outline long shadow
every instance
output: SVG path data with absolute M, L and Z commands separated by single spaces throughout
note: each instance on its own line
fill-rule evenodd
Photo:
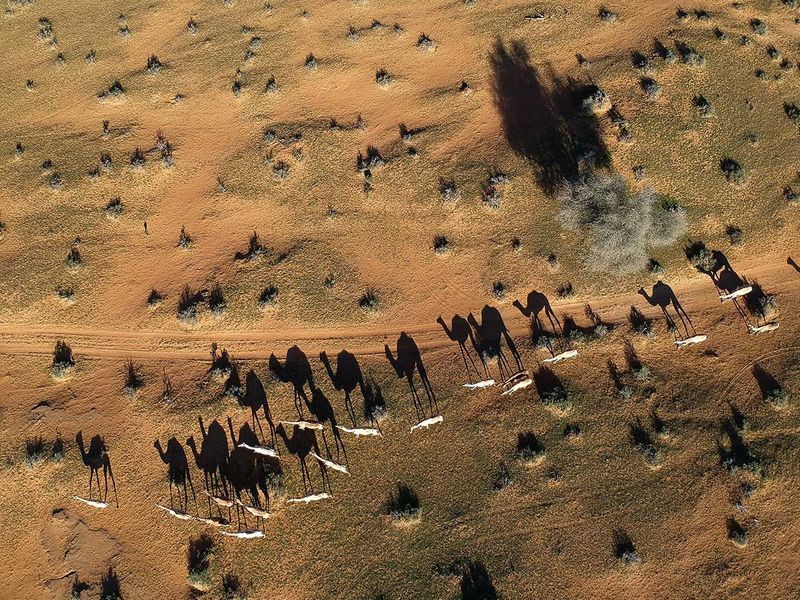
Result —
M 154 445 L 163 463 L 167 465 L 170 496 L 170 506 L 173 507 L 173 495 L 172 490 L 173 486 L 177 487 L 179 500 L 180 500 L 180 490 L 183 489 L 183 502 L 180 507 L 185 511 L 188 511 L 188 489 L 191 489 L 193 499 L 196 503 L 196 498 L 194 488 L 191 479 L 187 456 L 183 447 L 175 437 L 172 437 L 168 440 L 166 450 L 161 447 L 160 440 L 156 439 Z
M 488 379 L 488 368 L 487 363 L 497 357 L 501 380 L 506 381 L 512 374 L 506 358 L 502 348 L 502 342 L 505 341 L 514 359 L 517 372 L 523 369 L 521 358 L 517 350 L 514 342 L 505 324 L 499 311 L 494 307 L 485 304 L 481 312 L 481 320 L 480 324 L 471 312 L 466 318 L 473 330 L 474 340 Z
M 771 374 L 763 368 L 760 364 L 756 363 L 752 368 L 752 373 L 761 393 L 763 399 L 768 400 L 772 398 L 782 391 L 782 387 L 779 381 Z
M 425 410 L 414 382 L 414 373 L 418 373 L 427 397 L 429 408 L 434 415 L 438 413 L 435 394 L 429 381 L 425 367 L 422 361 L 419 349 L 414 339 L 405 332 L 401 332 L 396 343 L 396 358 L 386 344 L 384 349 L 387 359 L 395 371 L 398 378 L 406 378 L 419 419 L 425 419 Z
M 267 510 L 270 505 L 270 495 L 267 483 L 268 473 L 272 476 L 279 477 L 282 472 L 280 464 L 277 460 L 267 461 L 250 450 L 239 446 L 239 444 L 247 444 L 253 446 L 260 445 L 258 437 L 247 422 L 241 425 L 237 436 L 234 430 L 232 421 L 229 416 L 228 425 L 233 447 L 223 468 L 224 477 L 238 500 L 243 503 L 242 493 L 247 492 L 250 497 L 250 504 L 259 509 L 262 505 L 259 490 L 263 493 Z M 237 521 L 241 514 L 247 527 L 247 511 L 237 503 Z
M 670 286 L 660 280 L 653 286 L 651 294 L 647 293 L 644 288 L 639 288 L 638 293 L 652 306 L 656 306 L 660 308 L 667 323 L 669 330 L 674 332 L 679 336 L 677 325 L 668 310 L 671 306 L 683 326 L 684 334 L 689 337 L 689 327 L 694 334 L 694 327 L 691 320 L 678 300 L 674 292 Z
M 344 455 L 346 463 L 347 456 L 343 441 L 337 426 L 336 416 L 333 408 L 330 402 L 320 388 L 314 388 L 311 401 L 307 403 L 308 409 L 318 422 L 323 424 L 328 423 L 330 424 L 336 448 L 336 456 L 338 462 L 341 451 Z M 332 458 L 324 428 L 323 427 L 321 434 L 328 458 Z
M 792 257 L 788 257 L 787 260 L 787 264 L 793 268 L 799 273 L 800 273 L 800 266 L 796 263 Z
M 473 359 L 471 354 L 466 345 L 467 341 L 471 341 L 473 348 L 477 347 L 475 341 L 472 330 L 468 320 L 457 314 L 451 318 L 451 324 L 449 328 L 444 320 L 440 315 L 437 319 L 437 322 L 442 328 L 444 332 L 450 340 L 458 344 L 468 377 L 471 382 L 472 376 L 472 371 L 474 371 L 478 379 L 481 379 L 481 374 Z
M 304 415 L 303 402 L 308 403 L 309 398 L 304 388 L 307 383 L 312 394 L 315 387 L 312 369 L 306 354 L 296 345 L 288 349 L 284 365 L 272 353 L 269 357 L 269 369 L 279 381 L 292 384 L 294 389 L 294 397 L 295 407 L 300 418 Z
M 353 407 L 351 395 L 357 388 L 361 390 L 362 396 L 365 400 L 367 395 L 363 373 L 355 355 L 345 350 L 341 350 L 337 356 L 336 371 L 332 367 L 329 358 L 323 350 L 319 356 L 329 378 L 337 391 L 343 391 L 346 411 L 353 427 L 357 426 L 356 412 Z
M 524 307 L 519 300 L 514 300 L 513 304 L 522 314 L 526 318 L 530 319 L 531 334 L 535 345 L 539 346 L 544 345 L 553 354 L 555 353 L 550 339 L 559 333 L 564 334 L 564 330 L 558 318 L 552 309 L 548 299 L 543 293 L 533 290 L 527 295 L 526 304 Z M 545 328 L 542 320 L 539 316 L 543 311 L 548 320 L 552 331 L 552 336 Z
M 101 589 L 100 594 L 100 598 L 107 598 L 122 599 L 123 597 L 120 584 L 119 579 L 113 567 L 109 566 L 108 571 L 102 575 L 100 587 Z
M 307 464 L 306 459 L 312 451 L 319 455 L 320 450 L 314 430 L 308 429 L 302 429 L 296 425 L 293 428 L 292 435 L 290 438 L 281 422 L 276 428 L 276 434 L 282 439 L 287 450 L 290 454 L 297 457 L 300 463 L 304 492 L 307 493 L 309 485 L 313 492 L 313 486 Z M 331 490 L 326 466 L 317 460 L 323 483 L 323 489 Z
M 186 442 L 191 450 L 197 466 L 203 471 L 206 491 L 211 495 L 217 495 L 221 493 L 226 498 L 228 494 L 227 482 L 224 476 L 225 467 L 229 454 L 228 440 L 225 430 L 217 420 L 212 421 L 207 430 L 205 427 L 202 418 L 198 417 L 202 440 L 199 452 L 194 439 L 191 435 Z M 208 506 L 210 511 L 210 499 L 208 499 Z
M 462 575 L 460 585 L 461 597 L 465 600 L 495 600 L 499 597 L 496 590 L 491 576 L 482 562 L 478 561 L 473 561 L 465 565 Z
M 108 493 L 108 479 L 110 478 L 114 492 L 116 505 L 119 506 L 118 501 L 116 487 L 107 447 L 104 439 L 99 435 L 95 435 L 90 441 L 88 452 L 85 448 L 81 430 L 76 434 L 76 441 L 83 463 L 90 469 L 88 499 L 91 500 L 92 496 L 92 481 L 94 476 L 96 481 L 99 495 L 100 487 L 99 472 L 102 467 L 104 482 L 104 491 L 102 497 L 103 501 L 106 501 Z
M 263 429 L 258 416 L 258 410 L 262 409 L 270 431 L 270 438 L 273 449 L 276 443 L 275 432 L 275 427 L 268 401 L 266 391 L 262 382 L 254 370 L 250 369 L 246 376 L 245 384 L 246 386 L 244 395 L 240 399 L 240 404 L 251 409 L 253 421 L 253 429 L 258 428 L 263 438 L 264 434 Z
M 600 124 L 595 116 L 580 111 L 580 99 L 588 87 L 572 79 L 558 76 L 549 64 L 540 69 L 532 66 L 527 48 L 522 41 L 514 40 L 507 46 L 498 38 L 495 42 L 490 59 L 495 104 L 500 114 L 506 138 L 513 150 L 531 162 L 535 168 L 538 183 L 547 194 L 554 194 L 563 182 L 576 179 L 590 156 L 593 164 L 603 167 L 610 164 L 609 153 L 602 139 Z
M 370 376 L 365 386 L 364 405 L 364 416 L 370 423 L 374 427 L 380 430 L 379 423 L 380 418 L 387 413 L 387 406 L 380 385 Z

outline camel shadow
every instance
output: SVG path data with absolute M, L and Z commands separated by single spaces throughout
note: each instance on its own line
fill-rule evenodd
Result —
M 308 429 L 302 429 L 297 425 L 293 426 L 292 436 L 290 438 L 281 422 L 276 428 L 276 434 L 282 439 L 287 450 L 291 455 L 297 457 L 300 463 L 304 491 L 307 495 L 310 486 L 312 493 L 314 489 L 306 459 L 312 451 L 318 455 L 320 454 L 320 450 L 314 430 Z M 323 489 L 331 490 L 326 466 L 317 460 L 322 480 Z
M 304 414 L 303 404 L 310 401 L 305 389 L 307 383 L 312 394 L 315 387 L 312 369 L 306 354 L 296 345 L 288 349 L 284 364 L 281 364 L 274 354 L 269 355 L 269 369 L 278 380 L 284 383 L 292 383 L 294 391 L 294 401 L 298 416 L 302 419 Z
M 481 311 L 481 320 L 480 324 L 472 313 L 468 315 L 467 319 L 472 329 L 475 342 L 484 370 L 487 379 L 489 378 L 488 363 L 497 358 L 501 381 L 505 381 L 513 374 L 502 348 L 502 344 L 504 340 L 511 353 L 516 365 L 516 371 L 521 371 L 523 367 L 520 355 L 499 311 L 494 307 L 485 305 Z
M 353 407 L 351 395 L 356 389 L 360 389 L 362 398 L 366 399 L 367 395 L 363 373 L 355 355 L 345 350 L 341 350 L 337 356 L 336 370 L 334 371 L 327 355 L 324 351 L 320 353 L 319 357 L 331 382 L 336 390 L 344 392 L 344 400 L 346 411 L 353 427 L 357 426 L 356 412 Z
M 396 358 L 387 344 L 384 348 L 385 356 L 394 370 L 398 378 L 406 378 L 417 415 L 421 420 L 426 417 L 425 410 L 414 382 L 414 376 L 416 371 L 423 387 L 428 401 L 428 406 L 432 414 L 438 413 L 435 394 L 431 385 L 417 344 L 406 332 L 401 332 L 396 343 Z
M 695 330 L 691 320 L 678 300 L 674 292 L 670 286 L 659 280 L 652 288 L 651 294 L 647 293 L 644 288 L 639 288 L 638 293 L 652 306 L 656 306 L 660 308 L 665 319 L 669 330 L 675 333 L 676 337 L 681 337 L 676 323 L 668 310 L 671 306 L 683 326 L 684 333 L 688 338 L 690 327 L 694 335 Z
M 477 347 L 471 326 L 465 318 L 457 314 L 451 318 L 451 324 L 449 328 L 444 320 L 440 315 L 437 319 L 437 322 L 442 328 L 444 332 L 450 340 L 458 344 L 468 377 L 472 382 L 472 371 L 474 371 L 478 379 L 481 379 L 481 374 L 472 357 L 472 355 L 466 345 L 467 341 L 471 342 L 473 349 L 477 351 Z
M 240 398 L 240 404 L 244 407 L 249 407 L 251 411 L 253 422 L 253 429 L 258 428 L 263 439 L 264 433 L 258 414 L 258 409 L 262 410 L 270 431 L 270 439 L 273 449 L 276 444 L 275 431 L 275 427 L 272 415 L 268 401 L 266 391 L 262 382 L 254 370 L 250 369 L 246 375 L 245 384 L 245 392 Z
M 178 497 L 180 501 L 180 490 L 183 490 L 183 503 L 179 506 L 184 512 L 188 512 L 188 490 L 191 490 L 193 500 L 196 502 L 196 497 L 194 488 L 192 483 L 187 456 L 183 447 L 175 437 L 171 437 L 167 443 L 166 451 L 161 448 L 160 440 L 156 439 L 154 443 L 154 448 L 158 451 L 160 459 L 167 467 L 167 475 L 169 484 L 170 498 L 170 507 L 173 507 L 173 494 L 172 489 L 174 485 L 178 492 Z
M 92 483 L 93 477 L 96 481 L 98 490 L 98 496 L 100 493 L 100 487 L 99 472 L 102 467 L 104 482 L 104 491 L 102 497 L 103 502 L 107 501 L 108 491 L 108 479 L 111 479 L 115 500 L 116 506 L 119 507 L 116 487 L 107 447 L 104 439 L 99 435 L 93 436 L 91 440 L 87 451 L 84 445 L 82 431 L 79 431 L 76 436 L 76 442 L 84 465 L 90 469 L 88 500 L 92 500 Z
M 224 475 L 229 453 L 228 439 L 225 430 L 217 420 L 213 420 L 206 431 L 202 417 L 198 417 L 202 440 L 199 452 L 194 439 L 191 435 L 186 441 L 187 446 L 191 449 L 197 467 L 203 471 L 206 491 L 211 496 L 221 495 L 226 498 L 228 494 L 227 482 Z M 209 512 L 211 507 L 209 497 L 208 502 Z

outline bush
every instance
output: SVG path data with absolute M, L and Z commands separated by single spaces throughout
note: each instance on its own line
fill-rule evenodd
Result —
M 505 462 L 501 461 L 498 466 L 492 480 L 492 489 L 498 491 L 507 487 L 513 484 L 513 478 L 507 465 Z
M 121 198 L 117 196 L 111 199 L 107 205 L 105 210 L 106 216 L 112 219 L 117 219 L 121 215 L 123 208 Z
M 741 243 L 743 234 L 741 229 L 734 225 L 730 224 L 726 226 L 725 232 L 729 239 L 732 245 L 738 245 Z
M 376 83 L 383 87 L 390 85 L 393 79 L 392 77 L 385 69 L 381 68 L 382 69 L 377 70 L 375 75 Z
M 713 107 L 709 101 L 702 95 L 698 95 L 693 98 L 692 102 L 694 107 L 698 113 L 702 117 L 708 117 L 712 115 L 714 111 Z
M 44 460 L 45 458 L 45 446 L 42 436 L 26 440 L 25 449 L 26 462 L 29 467 L 33 467 L 33 465 Z
M 784 103 L 784 110 L 786 115 L 790 119 L 800 128 L 800 107 L 793 103 Z
M 192 239 L 189 235 L 185 230 L 185 227 L 181 226 L 181 231 L 179 237 L 178 247 L 184 250 L 188 250 L 192 244 Z
M 440 178 L 439 183 L 439 191 L 442 198 L 445 202 L 454 202 L 460 198 L 460 192 L 454 180 L 448 179 Z
M 178 306 L 178 312 L 177 317 L 179 321 L 189 324 L 196 322 L 197 316 L 197 305 L 200 300 L 202 300 L 202 294 L 198 293 L 193 294 L 188 285 L 185 285 L 180 296 Z
M 201 533 L 200 535 L 190 538 L 187 553 L 187 559 L 188 581 L 191 586 L 202 591 L 208 589 L 210 582 L 210 562 L 214 549 L 215 544 L 210 535 L 206 533 Z
M 664 207 L 659 196 L 650 187 L 638 192 L 631 192 L 624 178 L 618 175 L 604 176 L 592 173 L 562 188 L 559 198 L 561 205 L 559 216 L 562 225 L 571 230 L 588 233 L 590 241 L 585 261 L 591 269 L 619 274 L 629 274 L 644 267 L 648 259 L 647 250 L 651 247 L 661 247 L 673 243 L 686 227 L 686 213 L 678 206 Z
M 220 316 L 224 313 L 226 306 L 226 300 L 219 284 L 215 283 L 209 295 L 208 302 L 209 308 L 213 316 Z
M 544 448 L 532 431 L 517 434 L 518 436 L 516 450 L 518 457 L 525 462 L 533 462 L 544 455 Z
M 162 294 L 155 289 L 151 289 L 147 299 L 147 303 L 148 307 L 153 308 L 157 307 L 163 300 Z
M 443 235 L 435 235 L 433 242 L 433 248 L 436 254 L 440 255 L 445 253 L 450 250 L 450 243 L 447 237 Z
M 225 574 L 222 576 L 221 583 L 220 596 L 221 600 L 246 600 L 247 594 L 240 581 L 239 577 L 233 574 Z
M 750 20 L 749 24 L 753 32 L 758 35 L 765 36 L 768 32 L 768 28 L 765 22 L 758 18 L 754 18 Z
M 358 302 L 359 307 L 364 311 L 369 312 L 377 311 L 379 307 L 379 299 L 376 291 L 369 287 L 361 296 Z
M 647 98 L 654 100 L 658 98 L 661 94 L 661 86 L 653 78 L 649 77 L 642 77 L 640 80 L 640 85 Z
M 65 341 L 57 340 L 53 353 L 53 359 L 51 369 L 51 373 L 54 378 L 62 378 L 69 374 L 74 367 L 75 363 L 71 348 Z
M 259 307 L 263 309 L 275 305 L 277 301 L 277 297 L 279 292 L 277 286 L 270 284 L 261 291 L 259 298 Z
M 681 57 L 681 62 L 689 66 L 696 67 L 701 67 L 705 65 L 705 58 L 701 53 L 691 46 L 683 42 L 676 42 L 676 46 Z
M 500 281 L 495 281 L 492 285 L 492 293 L 498 300 L 502 300 L 505 296 L 507 291 L 507 286 L 504 282 Z
M 631 565 L 641 562 L 641 558 L 636 551 L 634 543 L 628 534 L 622 530 L 614 530 L 612 540 L 612 547 L 613 553 L 616 559 L 627 565 Z
M 419 50 L 431 52 L 435 50 L 436 46 L 434 42 L 424 33 L 421 33 L 418 38 L 416 46 Z
M 161 69 L 163 65 L 155 55 L 149 55 L 147 62 L 147 72 L 150 74 L 154 74 L 158 73 Z
M 420 504 L 419 499 L 416 493 L 411 487 L 404 483 L 398 482 L 395 489 L 390 495 L 385 503 L 385 514 L 389 515 L 393 521 L 414 519 L 419 516 L 420 510 Z
M 135 396 L 143 386 L 144 382 L 138 372 L 132 360 L 129 360 L 126 365 L 125 382 L 123 387 L 123 391 L 126 396 L 131 397 Z
M 735 160 L 729 157 L 723 157 L 720 162 L 720 169 L 728 182 L 732 184 L 743 184 L 746 180 L 746 174 L 744 168 Z
M 317 60 L 313 53 L 309 53 L 306 58 L 304 64 L 305 68 L 309 70 L 316 70 L 318 65 Z

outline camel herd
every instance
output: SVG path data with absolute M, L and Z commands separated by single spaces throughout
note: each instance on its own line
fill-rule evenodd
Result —
M 263 535 L 263 525 L 271 515 L 270 494 L 279 489 L 287 455 L 297 460 L 302 477 L 303 495 L 286 499 L 288 505 L 306 504 L 332 498 L 329 471 L 350 475 L 342 433 L 359 437 L 383 437 L 379 421 L 385 407 L 378 384 L 364 377 L 355 354 L 343 350 L 337 355 L 335 368 L 324 351 L 318 357 L 333 387 L 344 394 L 343 402 L 349 425 L 339 425 L 333 405 L 315 381 L 311 363 L 300 348 L 292 345 L 282 363 L 273 353 L 267 363 L 275 381 L 292 384 L 296 419 L 274 422 L 264 385 L 254 370 L 248 371 L 238 402 L 251 410 L 252 426 L 246 421 L 236 430 L 229 416 L 226 429 L 217 419 L 206 425 L 199 416 L 199 440 L 191 434 L 184 442 L 191 452 L 192 463 L 202 472 L 207 517 L 200 515 L 187 452 L 176 437 L 171 437 L 164 446 L 156 439 L 153 446 L 167 469 L 170 504 L 155 503 L 157 508 L 180 521 L 197 521 L 224 529 L 223 534 L 242 539 L 255 539 Z M 533 383 L 498 309 L 487 305 L 480 312 L 480 322 L 473 314 L 453 316 L 449 327 L 441 316 L 437 320 L 447 337 L 458 344 L 469 382 L 463 386 L 473 390 L 498 387 L 504 396 L 526 388 Z M 427 429 L 444 421 L 418 347 L 412 337 L 403 331 L 398 338 L 394 352 L 385 345 L 385 356 L 398 378 L 406 380 L 418 419 L 409 432 Z M 117 506 L 116 489 L 107 447 L 101 435 L 94 435 L 87 451 L 80 431 L 75 438 L 83 461 L 90 471 L 88 498 L 73 496 L 77 500 L 95 508 L 107 508 L 108 482 L 110 478 Z M 515 300 L 514 305 L 530 323 L 532 333 L 545 331 L 542 313 L 551 326 L 549 334 L 565 346 L 558 353 L 547 337 L 551 356 L 541 362 L 553 364 L 578 356 L 545 295 L 535 291 L 528 294 L 526 306 Z M 676 334 L 677 349 L 706 341 L 707 335 L 697 334 L 691 320 L 669 286 L 659 281 L 650 293 L 638 290 L 648 303 L 661 309 L 670 331 Z M 743 285 L 730 290 L 714 278 L 715 285 L 727 293 L 720 295 L 721 302 L 736 301 L 752 293 L 752 287 Z M 362 393 L 366 426 L 361 426 L 352 398 L 357 389 Z M 777 321 L 756 326 L 747 321 L 749 333 L 760 334 L 778 329 Z M 212 351 L 213 364 L 236 370 L 225 352 L 217 356 L 216 345 Z M 318 468 L 321 491 L 316 491 L 308 460 Z M 101 499 L 92 499 L 93 481 L 100 495 L 100 469 L 104 479 Z M 247 528 L 247 516 L 256 518 L 262 529 Z M 492 363 L 498 369 L 499 385 L 489 372 Z M 673 310 L 686 336 L 682 336 L 669 309 Z M 238 530 L 229 530 L 235 510 Z M 268 436 L 264 433 L 259 412 L 268 425 Z M 238 371 L 230 376 L 239 382 Z M 480 381 L 472 383 L 473 373 Z

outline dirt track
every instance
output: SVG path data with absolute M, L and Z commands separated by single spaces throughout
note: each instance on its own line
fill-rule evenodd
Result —
M 51 326 L 21 327 L 6 323 L 0 324 L 0 354 L 31 355 L 51 354 L 55 339 L 66 339 L 78 356 L 124 360 L 208 360 L 210 345 L 215 342 L 227 348 L 230 353 L 241 359 L 267 358 L 271 354 L 282 355 L 288 347 L 297 344 L 312 353 L 341 347 L 361 356 L 382 354 L 384 343 L 391 343 L 401 330 L 413 335 L 420 349 L 436 349 L 452 344 L 432 318 L 431 323 L 420 323 L 403 326 L 341 329 L 315 329 L 311 328 L 256 331 L 227 330 L 194 332 L 118 331 Z M 631 306 L 635 306 L 647 315 L 658 316 L 655 308 L 648 306 L 637 293 L 606 296 L 592 301 L 580 300 L 552 302 L 553 309 L 558 314 L 582 315 L 588 303 L 606 324 L 621 324 L 626 322 Z M 733 310 L 732 306 L 721 306 L 716 291 L 708 278 L 700 275 L 675 285 L 673 290 L 696 324 L 712 321 L 719 310 Z M 761 258 L 757 264 L 747 269 L 747 274 L 755 276 L 768 294 L 784 294 L 796 291 L 800 285 L 800 278 L 781 256 Z M 528 330 L 527 320 L 508 303 L 499 308 L 512 335 L 524 335 Z

